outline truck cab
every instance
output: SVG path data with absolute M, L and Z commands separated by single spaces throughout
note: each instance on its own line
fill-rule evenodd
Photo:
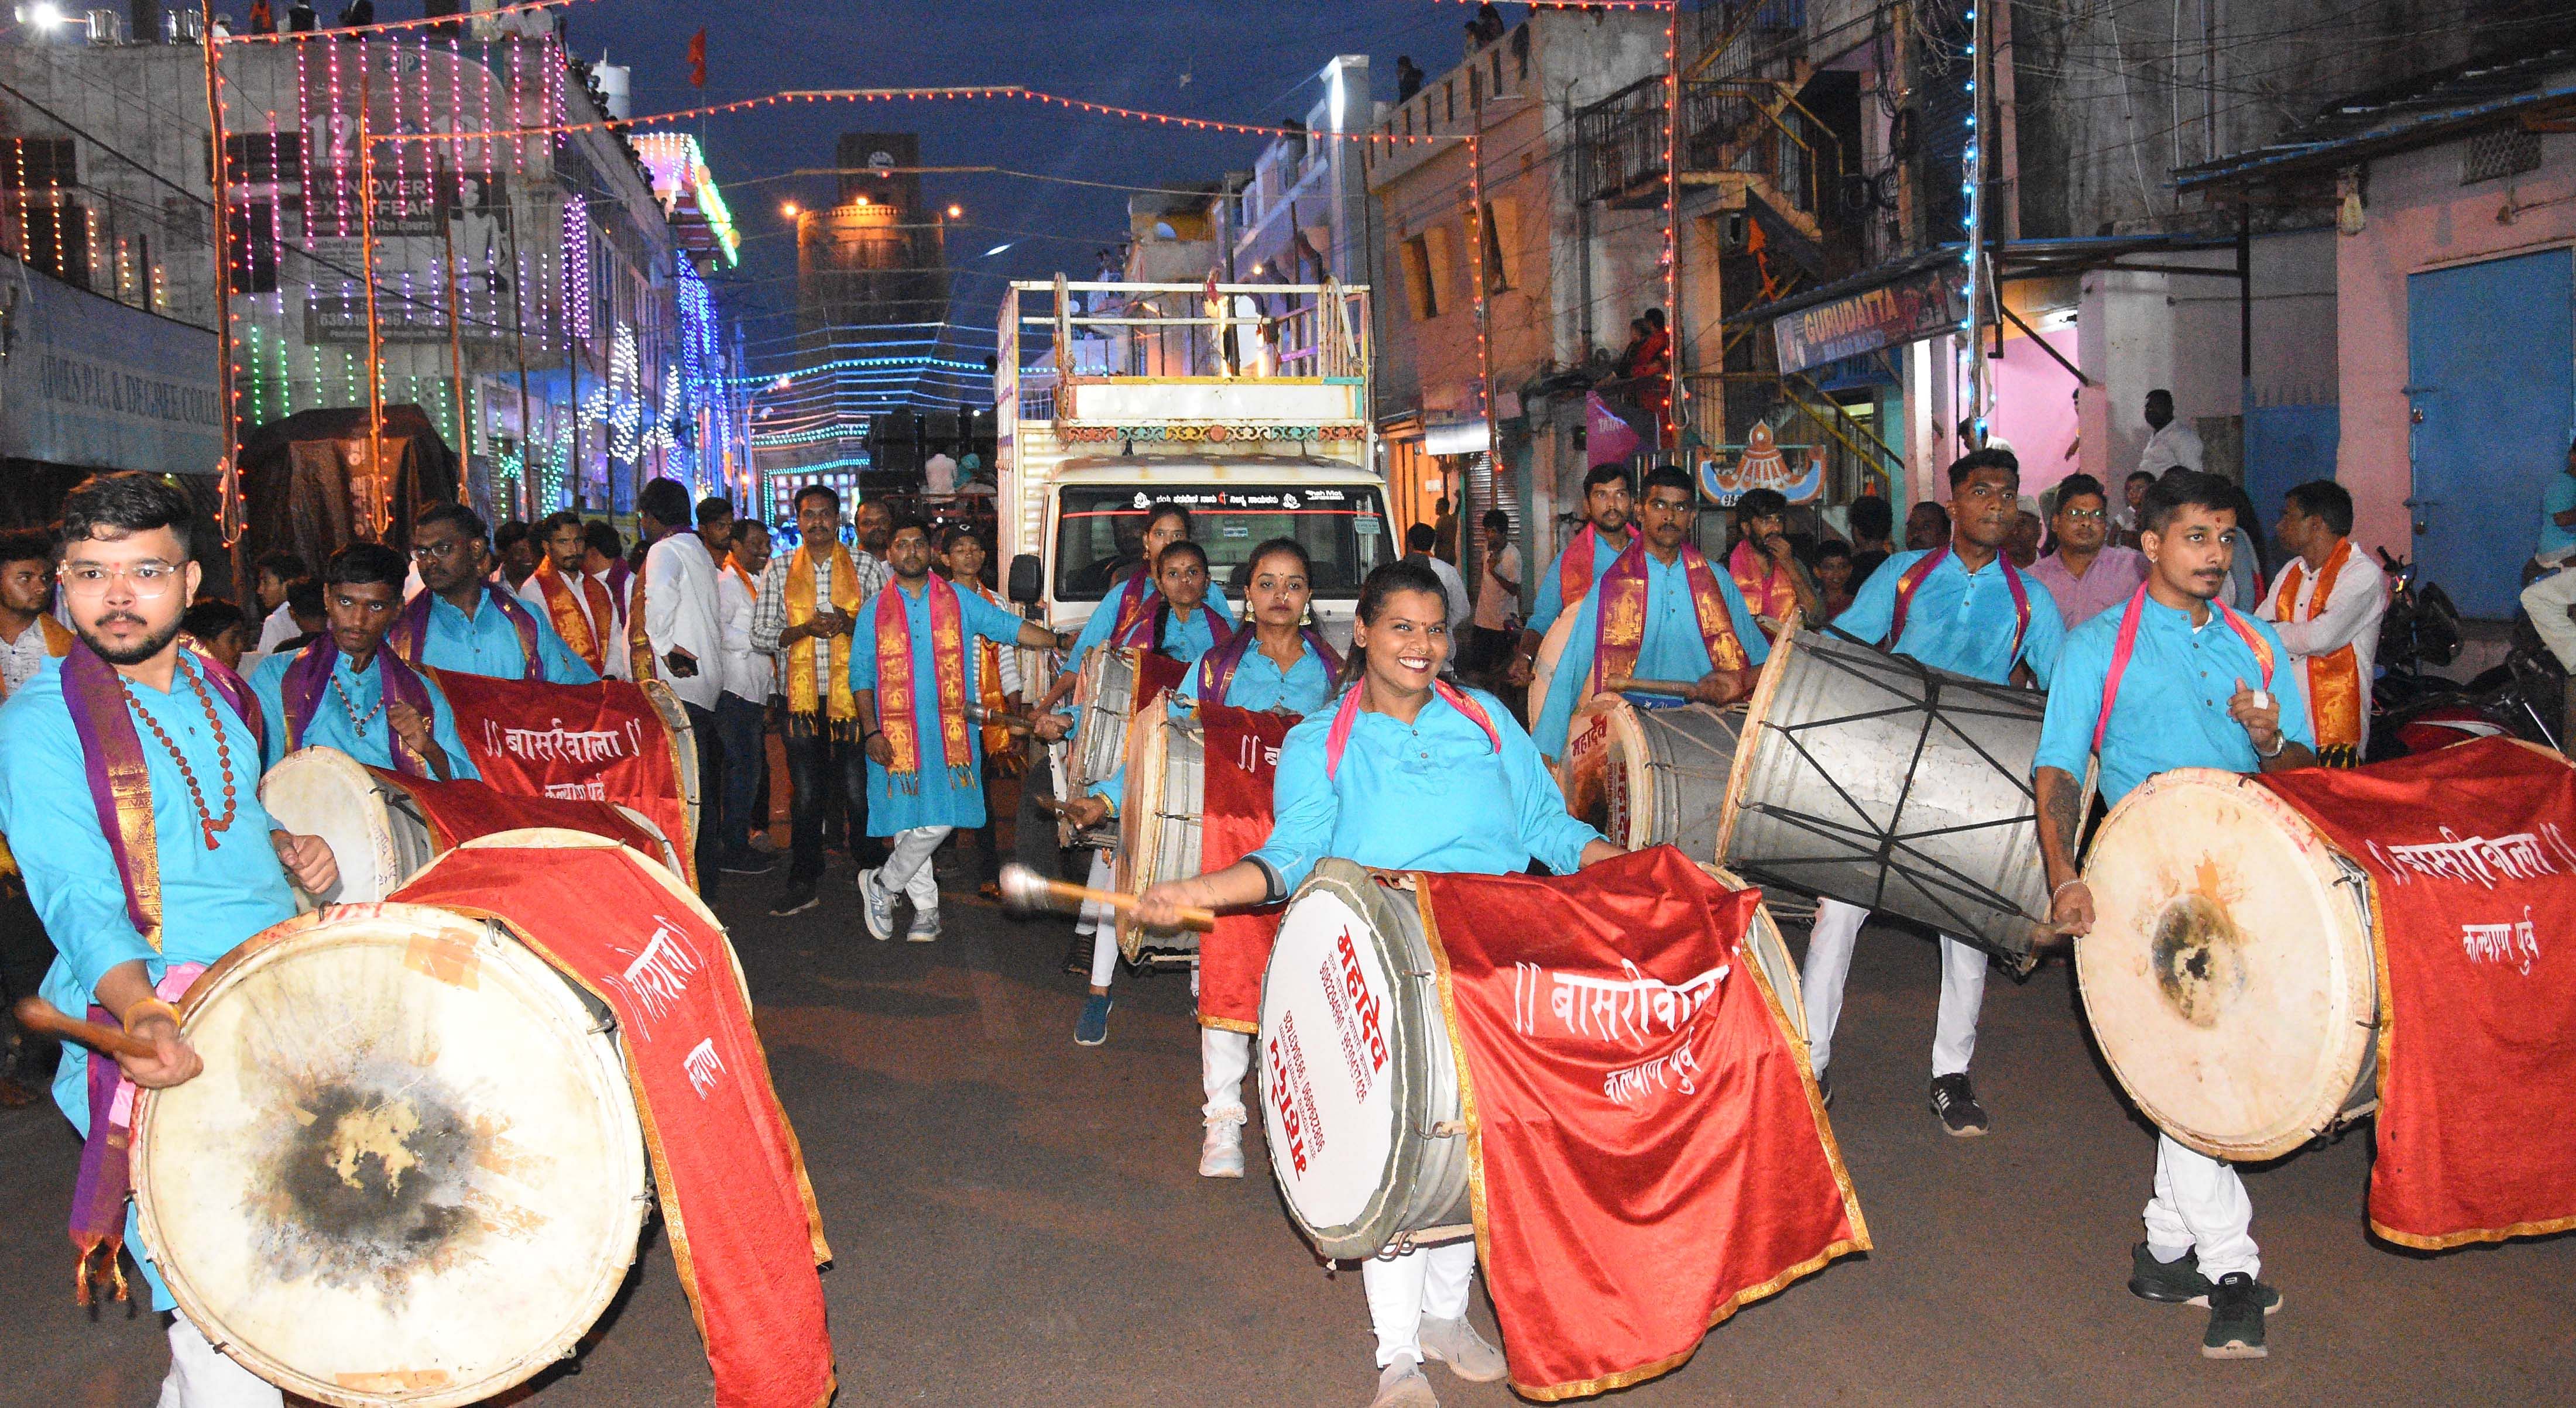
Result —
M 1347 645 L 1359 584 L 1372 568 L 1403 554 L 1386 514 L 1370 412 L 1367 289 L 1340 285 L 1015 282 L 1003 300 L 995 385 L 1000 550 L 1008 562 L 1010 595 L 1051 628 L 1076 630 L 1137 560 L 1151 511 L 1171 503 L 1192 512 L 1194 538 L 1209 554 L 1212 578 L 1239 616 L 1250 552 L 1274 536 L 1297 539 L 1314 561 L 1314 620 L 1337 645 Z M 1023 341 L 1033 328 L 1052 333 L 1043 352 L 1023 358 Z

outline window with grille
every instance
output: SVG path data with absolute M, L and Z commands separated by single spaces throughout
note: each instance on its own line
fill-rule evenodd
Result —
M 2462 184 L 2473 184 L 2507 177 L 2536 169 L 2543 163 L 2540 133 L 2513 128 L 2505 128 L 2480 133 L 2471 137 L 2465 149 Z

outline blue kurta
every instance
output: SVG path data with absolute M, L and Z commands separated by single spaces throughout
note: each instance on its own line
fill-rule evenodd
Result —
M 2013 648 L 2018 615 L 2000 555 L 1971 575 L 1953 552 L 1924 577 L 1913 597 L 1903 638 L 1892 645 L 1893 651 L 1933 667 L 1996 683 L 2005 683 L 2016 663 L 2028 663 L 2042 689 L 2049 687 L 2066 632 L 2062 617 L 2045 585 L 2026 572 L 2021 574 L 2031 612 L 2018 652 Z M 1831 622 L 1836 627 L 1875 646 L 1891 629 L 1899 579 L 1926 553 L 1914 551 L 1892 555 L 1864 582 L 1851 605 Z
M 232 760 L 237 815 L 208 851 L 180 768 L 138 719 L 153 797 L 163 934 L 158 952 L 137 932 L 126 912 L 124 887 L 86 784 L 82 746 L 62 694 L 58 662 L 51 661 L 0 708 L 0 831 L 8 834 L 30 896 L 58 953 L 39 987 L 43 998 L 72 1016 L 85 1016 L 100 977 L 123 963 L 141 959 L 155 984 L 173 963 L 211 964 L 249 937 L 296 914 L 295 897 L 269 837 L 273 824 L 255 795 L 259 745 L 218 695 L 215 707 Z M 189 761 L 208 804 L 221 808 L 223 782 L 213 732 L 184 665 L 169 694 L 136 682 L 132 694 Z M 89 1122 L 86 1048 L 65 1042 L 53 1089 L 56 1101 L 85 1136 Z M 143 1264 L 156 1310 L 173 1303 L 149 1261 Z M 128 1244 L 143 1250 L 129 1213 Z
M 1282 711 L 1302 718 L 1318 712 L 1336 693 L 1334 677 L 1319 654 L 1300 637 L 1302 652 L 1296 664 L 1283 672 L 1255 643 L 1238 663 L 1222 701 L 1231 706 L 1256 711 Z M 1195 667 L 1181 689 L 1166 693 L 1165 704 L 1175 717 L 1185 717 L 1197 699 L 1197 677 Z M 1126 777 L 1123 761 L 1110 777 L 1090 785 L 1088 793 L 1121 805 Z
M 1634 675 L 1642 679 L 1695 682 L 1715 668 L 1701 634 L 1686 567 L 1680 557 L 1668 565 L 1649 553 L 1645 554 L 1647 581 L 1645 630 Z M 1597 590 L 1584 597 L 1550 682 L 1550 688 L 1531 737 L 1544 755 L 1553 758 L 1563 755 L 1572 714 L 1587 694 L 1596 651 L 1600 594 Z M 1752 665 L 1768 660 L 1768 644 L 1748 610 L 1740 590 L 1722 564 L 1712 565 L 1734 632 Z M 1636 696 L 1652 707 L 1673 701 Z
M 1335 712 L 1313 713 L 1289 733 L 1277 767 L 1272 835 L 1251 857 L 1271 869 L 1293 891 L 1321 857 L 1336 856 L 1374 867 L 1482 874 L 1520 873 L 1534 857 L 1561 875 L 1577 871 L 1583 849 L 1601 834 L 1568 814 L 1561 792 L 1530 738 L 1494 696 L 1470 689 L 1501 738 L 1499 754 L 1478 723 L 1434 695 L 1410 726 L 1388 715 L 1363 710 L 1356 715 L 1336 776 L 1327 778 L 1327 744 Z
M 499 678 L 520 679 L 527 665 L 517 628 L 487 597 L 471 619 L 442 597 L 432 594 L 427 633 L 420 663 L 436 668 Z M 535 619 L 544 678 L 548 683 L 577 685 L 597 683 L 600 677 L 563 642 L 543 610 L 530 611 Z M 623 650 L 624 641 L 608 643 L 611 650 Z
M 2154 773 L 2180 767 L 2209 767 L 2250 774 L 2262 763 L 2245 730 L 2228 713 L 2239 680 L 2248 688 L 2262 688 L 2262 672 L 2254 653 L 2212 607 L 2205 623 L 2195 629 L 2186 612 L 2162 605 L 2150 596 L 2142 607 L 2139 630 L 2104 739 L 2098 788 L 2106 804 L 2115 804 Z M 2057 664 L 2034 765 L 2084 777 L 2124 608 L 2103 611 L 2068 635 Z M 2280 709 L 2280 732 L 2286 741 L 2315 746 L 2299 672 L 2270 624 L 2245 617 L 2272 650 L 2275 667 L 2269 687 Z
M 328 688 L 297 746 L 324 746 L 336 749 L 364 764 L 391 770 L 393 733 L 384 712 L 376 706 L 383 695 L 383 653 L 380 649 L 363 672 L 354 670 L 346 654 L 335 661 L 333 688 Z M 265 717 L 265 764 L 271 768 L 290 751 L 282 682 L 297 654 L 280 653 L 262 662 L 249 680 Z M 446 752 L 455 779 L 480 778 L 457 732 L 452 709 L 434 680 L 423 676 L 433 705 L 432 735 Z M 351 710 L 365 721 L 363 729 L 352 726 Z
M 1072 670 L 1079 671 L 1091 650 L 1108 643 L 1108 636 L 1115 623 L 1115 603 L 1117 592 L 1113 589 L 1111 596 L 1098 604 L 1079 632 L 1068 658 Z M 1230 636 L 1236 624 L 1221 593 L 1212 591 L 1205 602 L 1202 620 L 1207 612 L 1223 623 L 1223 634 Z M 1183 658 L 1194 661 L 1197 654 L 1213 648 L 1216 632 L 1213 627 L 1193 634 L 1206 636 L 1206 642 L 1196 647 L 1195 653 L 1184 654 L 1168 631 L 1165 645 Z M 1061 715 L 1078 718 L 1069 697 L 1057 708 Z
M 1017 639 L 1023 619 L 972 592 L 962 592 L 944 579 L 932 575 L 920 591 L 906 590 L 898 579 L 860 608 L 853 633 L 849 674 L 852 689 L 873 691 L 879 686 L 875 617 L 885 593 L 897 594 L 904 604 L 910 636 L 915 699 L 913 713 L 922 760 L 914 790 L 897 789 L 887 768 L 870 757 L 867 764 L 869 833 L 880 837 L 927 826 L 980 827 L 986 815 L 981 776 L 981 728 L 971 724 L 966 730 L 969 754 L 963 783 L 954 783 L 943 764 L 928 592 L 935 589 L 957 595 L 965 637 L 965 699 L 980 699 L 978 637 L 1009 644 Z
M 1565 554 L 1575 540 L 1570 540 L 1550 561 L 1540 579 L 1530 614 L 1524 624 L 1524 628 L 1543 637 L 1566 608 L 1562 587 L 1562 576 Z M 1624 534 L 1616 539 L 1603 534 L 1595 545 L 1592 566 L 1592 583 L 1595 587 L 1630 541 Z

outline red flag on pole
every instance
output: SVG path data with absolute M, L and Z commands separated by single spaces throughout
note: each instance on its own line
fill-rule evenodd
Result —
M 689 81 L 693 87 L 702 88 L 706 85 L 707 31 L 703 26 L 690 39 L 687 49 L 687 59 L 689 66 Z

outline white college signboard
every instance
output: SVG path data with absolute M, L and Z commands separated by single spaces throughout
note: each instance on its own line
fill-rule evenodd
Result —
M 0 455 L 73 467 L 201 474 L 217 473 L 223 449 L 216 338 L 213 333 L 122 305 L 43 275 L 30 274 L 17 260 L 0 255 Z

